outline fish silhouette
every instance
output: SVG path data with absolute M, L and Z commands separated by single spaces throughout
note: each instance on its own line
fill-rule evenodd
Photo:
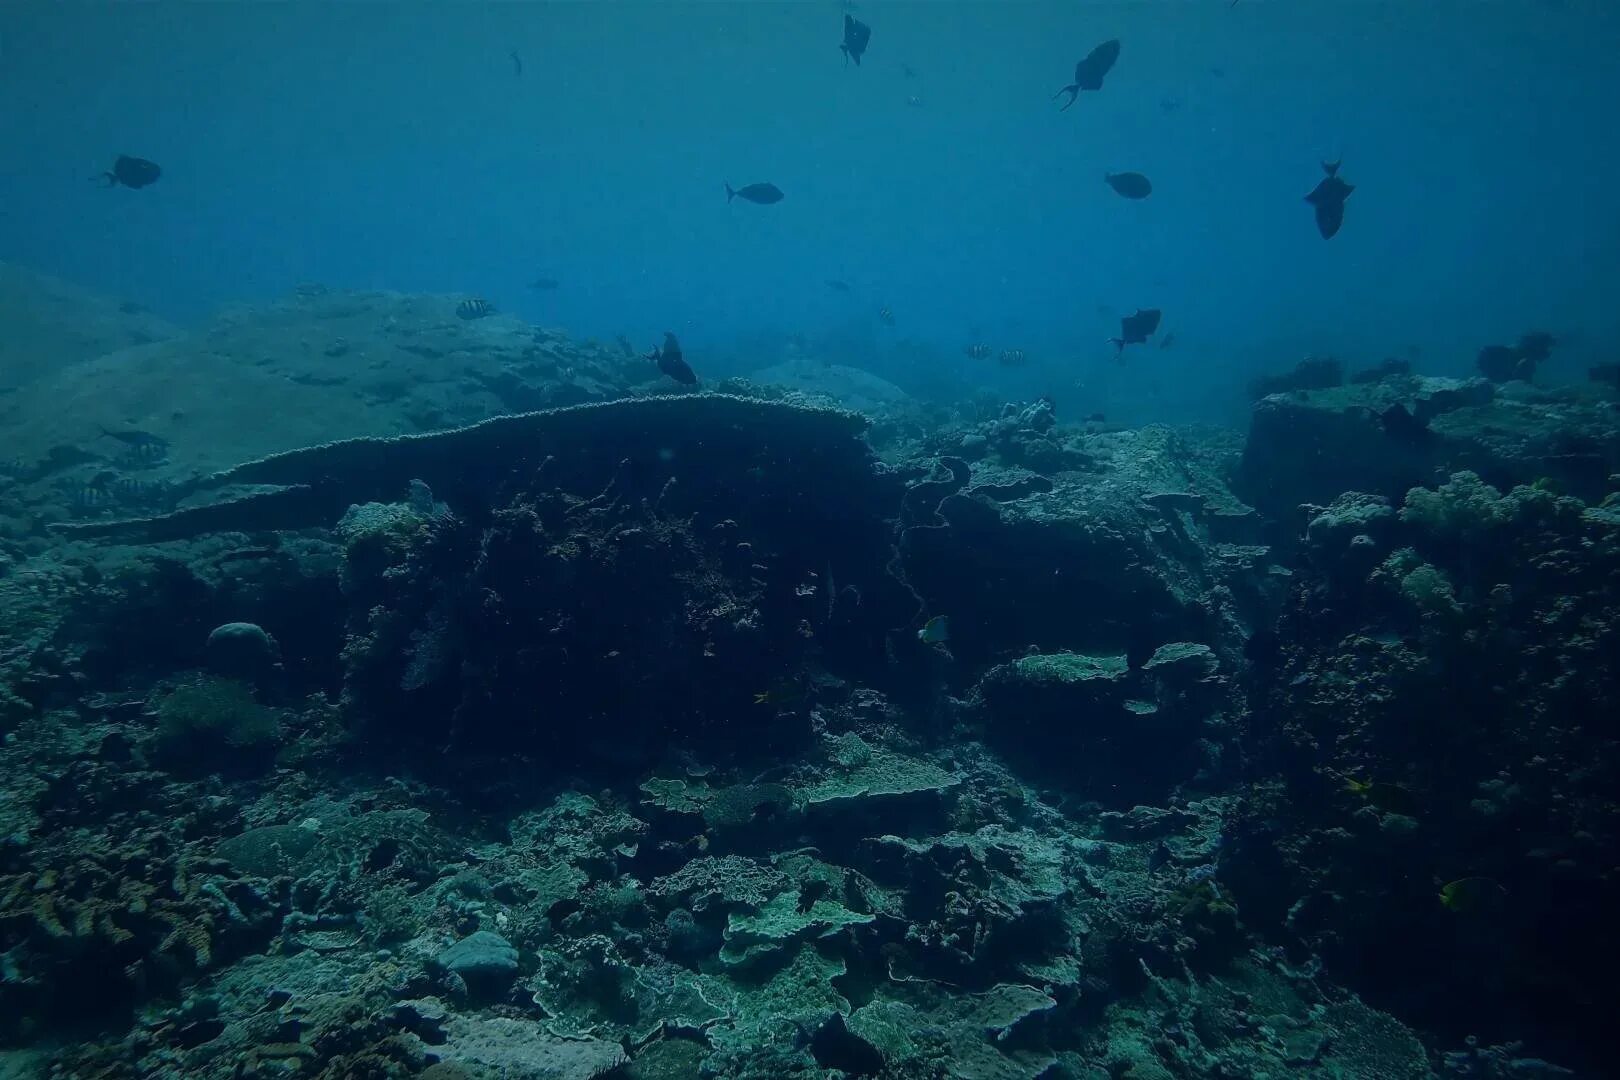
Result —
M 846 13 L 844 17 L 844 39 L 839 49 L 845 54 L 846 64 L 852 59 L 858 67 L 861 62 L 861 57 L 867 49 L 871 33 L 870 27 Z
M 1121 336 L 1109 340 L 1115 345 L 1118 352 L 1122 354 L 1124 346 L 1132 344 L 1144 344 L 1157 330 L 1161 320 L 1161 309 L 1138 309 L 1134 314 L 1121 318 Z
M 1105 173 L 1105 182 L 1117 193 L 1126 198 L 1133 199 L 1142 199 L 1150 195 L 1153 189 L 1150 181 L 1145 175 L 1135 172 L 1124 172 L 1120 173 Z
M 781 201 L 785 194 L 772 183 L 760 183 L 750 184 L 738 189 L 733 189 L 728 182 L 725 186 L 728 204 L 734 197 L 741 197 L 746 201 L 758 204 L 771 204 Z
M 1345 200 L 1356 189 L 1337 176 L 1341 162 L 1323 162 L 1322 167 L 1326 176 L 1304 199 L 1313 205 L 1316 223 L 1320 233 L 1324 239 L 1330 239 L 1338 232 L 1343 222 Z
M 135 189 L 142 188 L 155 182 L 160 178 L 162 170 L 155 162 L 126 155 L 120 155 L 116 160 L 112 169 L 93 179 L 104 179 L 108 187 L 120 185 Z
M 1073 83 L 1062 88 L 1053 95 L 1054 99 L 1067 93 L 1071 96 L 1060 112 L 1073 105 L 1081 91 L 1096 91 L 1101 89 L 1105 77 L 1117 61 L 1120 50 L 1120 41 L 1112 39 L 1096 47 L 1077 63 Z
M 654 361 L 661 373 L 684 385 L 695 385 L 698 381 L 695 372 L 685 361 L 679 344 L 674 334 L 666 331 L 662 348 L 655 348 L 645 357 Z

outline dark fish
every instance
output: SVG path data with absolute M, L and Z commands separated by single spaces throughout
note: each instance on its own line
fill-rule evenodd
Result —
M 152 161 L 120 154 L 111 170 L 94 179 L 104 179 L 108 187 L 121 184 L 126 187 L 138 189 L 152 184 L 160 178 L 162 169 Z
M 909 65 L 903 63 L 901 66 L 903 77 L 910 79 L 917 76 L 916 70 Z
M 891 327 L 895 326 L 895 318 L 891 308 L 885 305 L 878 313 L 878 317 L 880 321 L 884 326 Z
M 515 77 L 522 77 L 524 69 L 522 60 L 519 54 L 514 50 L 508 54 L 513 65 L 514 73 Z
M 827 279 L 825 283 L 829 288 L 835 291 L 846 293 L 850 291 L 850 285 L 846 282 L 840 279 Z
M 528 287 L 535 290 L 548 291 L 557 289 L 561 283 L 556 279 L 542 276 L 531 282 Z
M 1592 382 L 1620 389 L 1620 363 L 1601 363 L 1588 368 L 1588 379 Z
M 844 37 L 840 49 L 846 57 L 846 64 L 852 59 L 858 67 L 867 48 L 871 34 L 870 27 L 846 13 L 844 17 Z
M 138 429 L 130 429 L 117 431 L 103 427 L 100 428 L 103 434 L 119 441 L 132 448 L 156 448 L 167 449 L 169 442 L 160 436 Z
M 785 195 L 772 183 L 759 183 L 751 184 L 739 189 L 733 189 L 729 183 L 725 185 L 728 203 L 735 197 L 740 197 L 747 201 L 759 204 L 771 204 L 781 201 Z
M 120 477 L 112 482 L 111 491 L 115 500 L 121 503 L 136 505 L 150 504 L 161 499 L 167 489 L 163 484 L 131 477 Z
M 1073 105 L 1081 91 L 1096 91 L 1101 89 L 1105 77 L 1117 61 L 1120 50 L 1120 43 L 1116 38 L 1105 42 L 1095 48 L 1084 58 L 1077 63 L 1073 83 L 1060 89 L 1053 97 L 1057 98 L 1066 93 L 1070 94 L 1069 101 L 1061 108 L 1065 110 Z
M 1003 349 L 999 355 L 998 362 L 1003 366 L 1011 367 L 1022 366 L 1026 360 L 1025 350 L 1020 349 Z
M 1105 173 L 1105 182 L 1122 196 L 1131 199 L 1143 199 L 1152 193 L 1151 183 L 1145 175 L 1135 172 L 1123 172 L 1121 173 Z
M 1121 318 L 1121 336 L 1110 340 L 1121 354 L 1125 345 L 1136 344 L 1143 344 L 1157 331 L 1161 318 L 1161 311 L 1157 309 L 1138 309 L 1136 313 Z
M 72 488 L 69 494 L 71 506 L 77 513 L 88 513 L 98 511 L 110 506 L 114 501 L 112 493 L 106 483 L 98 480 Z
M 909 107 L 921 107 L 923 103 L 919 95 L 909 95 L 906 102 Z
M 1327 176 L 1304 199 L 1313 205 L 1317 226 L 1324 239 L 1331 239 L 1339 230 L 1343 221 L 1345 201 L 1354 190 L 1354 186 L 1347 183 L 1337 176 L 1341 162 L 1323 162 L 1322 167 Z
M 481 298 L 470 298 L 459 303 L 455 310 L 456 315 L 463 320 L 474 320 L 486 317 L 494 313 L 495 309 L 491 303 Z
M 166 462 L 168 454 L 167 446 L 160 443 L 143 443 L 134 445 L 118 457 L 117 464 L 127 468 L 147 468 Z
M 964 351 L 969 358 L 975 360 L 983 360 L 989 358 L 992 353 L 992 348 L 987 344 L 979 343 L 975 343 L 967 346 Z
M 1538 365 L 1550 358 L 1553 347 L 1557 344 L 1556 336 L 1544 331 L 1531 331 L 1521 336 L 1517 346 L 1522 355 L 1534 365 Z
M 1395 403 L 1378 414 L 1380 425 L 1385 434 L 1396 441 L 1415 447 L 1428 446 L 1433 440 L 1433 434 L 1426 422 L 1407 409 L 1404 404 Z
M 1172 861 L 1172 853 L 1166 844 L 1161 839 L 1149 854 L 1147 861 L 1147 872 L 1151 875 L 1156 873 Z
M 1106 414 L 1102 412 L 1095 412 L 1084 417 L 1084 422 L 1099 424 L 1106 423 L 1107 419 Z
M 684 385 L 695 385 L 698 381 L 694 371 L 684 360 L 679 343 L 673 333 L 666 332 L 663 346 L 652 350 L 646 358 L 654 361 L 661 373 Z

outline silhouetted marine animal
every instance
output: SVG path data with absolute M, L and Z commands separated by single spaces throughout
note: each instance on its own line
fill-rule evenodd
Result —
M 161 175 L 162 170 L 155 162 L 126 155 L 120 155 L 116 160 L 112 169 L 93 179 L 105 179 L 108 188 L 119 184 L 132 188 L 141 188 L 156 182 Z
M 1070 99 L 1061 109 L 1065 110 L 1073 105 L 1081 91 L 1096 91 L 1102 88 L 1104 78 L 1117 61 L 1120 50 L 1120 42 L 1115 38 L 1098 46 L 1077 63 L 1073 83 L 1062 88 L 1053 95 L 1054 99 L 1068 92 Z
M 1314 206 L 1315 218 L 1319 231 L 1324 239 L 1332 238 L 1342 226 L 1345 201 L 1354 190 L 1354 186 L 1347 183 L 1337 176 L 1341 162 L 1323 162 L 1322 167 L 1327 176 L 1304 198 Z
M 1157 309 L 1138 309 L 1136 313 L 1121 318 L 1121 336 L 1109 339 L 1121 354 L 1127 344 L 1143 344 L 1156 332 L 1161 320 L 1161 311 Z
M 727 182 L 726 187 L 728 203 L 735 197 L 740 197 L 747 201 L 759 204 L 771 204 L 781 201 L 785 194 L 772 183 L 760 183 L 750 184 L 738 189 L 734 189 Z
M 1146 176 L 1137 172 L 1123 172 L 1119 173 L 1105 173 L 1105 182 L 1121 196 L 1131 199 L 1143 199 L 1152 193 L 1152 184 Z
M 871 33 L 870 27 L 846 13 L 844 17 L 844 37 L 839 49 L 845 54 L 846 64 L 852 59 L 858 67 L 860 65 L 861 57 L 867 49 Z
M 684 385 L 695 385 L 698 381 L 694 371 L 684 360 L 679 344 L 673 333 L 666 332 L 662 348 L 654 348 L 645 358 L 655 361 L 660 372 Z

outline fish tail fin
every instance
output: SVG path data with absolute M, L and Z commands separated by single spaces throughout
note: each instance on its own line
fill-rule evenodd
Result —
M 725 188 L 727 195 L 727 203 L 731 202 L 735 196 L 736 192 L 729 183 L 725 183 Z
M 111 172 L 104 172 L 96 176 L 89 177 L 90 182 L 99 182 L 105 187 L 115 186 L 118 182 L 116 176 Z
M 1078 83 L 1063 87 L 1053 95 L 1053 101 L 1060 97 L 1067 92 L 1070 96 L 1069 101 L 1061 107 L 1059 111 L 1065 111 L 1074 104 L 1078 97 L 1080 90 Z
M 1116 354 L 1121 355 L 1126 343 L 1122 338 L 1113 337 L 1106 340 L 1116 347 Z
M 1342 160 L 1331 162 L 1321 161 L 1322 167 L 1326 175 L 1330 177 L 1335 177 L 1342 163 Z

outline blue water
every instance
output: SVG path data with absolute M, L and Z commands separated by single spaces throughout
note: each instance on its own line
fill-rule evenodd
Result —
M 976 385 L 1151 418 L 1233 417 L 1247 377 L 1326 352 L 1354 366 L 1417 347 L 1424 372 L 1466 373 L 1479 345 L 1545 327 L 1565 340 L 1549 376 L 1580 372 L 1620 334 L 1612 299 L 1620 271 L 1616 141 L 1601 134 L 1620 110 L 1620 8 L 1597 0 L 1574 2 L 1307 3 L 1302 0 L 1184 0 L 1141 4 L 863 3 L 855 10 L 874 30 L 864 65 L 843 64 L 839 4 L 207 5 L 0 5 L 0 259 L 20 261 L 193 323 L 221 304 L 275 298 L 299 283 L 484 295 L 508 312 L 581 335 L 649 342 L 674 329 L 711 376 L 754 369 L 791 333 L 922 393 L 953 397 Z M 1341 157 L 1354 191 L 1341 234 L 1323 242 L 1301 197 L 1320 179 L 1319 160 Z M 1116 36 L 1124 48 L 1106 86 L 1063 113 L 1050 98 L 1091 46 Z M 1122 369 L 1104 340 L 1136 306 L 1162 307 L 1175 349 L 1137 351 Z M 121 152 L 154 159 L 166 172 L 149 190 L 106 190 L 86 181 Z M 1030 354 L 1029 368 L 1011 373 L 967 360 L 961 348 L 975 338 Z M 1144 203 L 1122 201 L 1100 179 L 1122 168 L 1147 172 L 1157 189 Z M 775 207 L 726 202 L 722 185 L 773 181 L 788 197 Z M 525 288 L 539 275 L 558 279 L 555 292 Z

